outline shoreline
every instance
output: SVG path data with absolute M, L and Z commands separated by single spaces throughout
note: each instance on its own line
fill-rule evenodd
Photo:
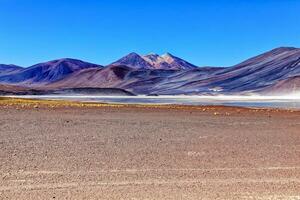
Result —
M 191 105 L 169 104 L 138 104 L 114 103 L 89 102 L 82 102 L 74 100 L 75 101 L 69 100 L 48 100 L 29 98 L 2 97 L 0 97 L 0 107 L 15 107 L 16 109 L 45 108 L 45 109 L 50 108 L 111 108 L 115 108 L 119 109 L 123 108 L 130 109 L 147 109 L 176 110 L 199 111 L 204 111 L 215 110 L 224 111 L 229 110 L 239 112 L 243 111 L 266 112 L 281 113 L 285 112 L 290 113 L 300 113 L 300 109 L 292 108 L 284 108 L 262 107 L 252 107 L 240 106 L 218 105 Z
M 75 101 L 69 100 L 52 100 L 29 98 L 2 97 L 0 97 L 0 107 L 13 107 L 17 109 L 43 108 L 47 109 L 48 108 L 115 108 L 119 109 L 123 108 L 130 109 L 151 109 L 172 110 L 203 111 L 215 110 L 224 111 L 229 110 L 233 111 L 234 110 L 238 112 L 245 111 L 275 112 L 276 113 L 280 112 L 280 113 L 284 112 L 293 113 L 300 113 L 300 109 L 288 108 L 259 107 L 234 106 L 224 105 L 191 105 L 169 104 L 138 104 L 114 103 L 89 102 L 82 102 L 74 100 Z

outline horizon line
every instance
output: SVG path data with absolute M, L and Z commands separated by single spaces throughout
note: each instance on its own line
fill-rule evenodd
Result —
M 252 58 L 263 54 L 277 49 L 300 49 L 300 48 L 293 46 L 278 46 L 280 47 L 271 48 L 273 49 L 263 51 L 255 55 L 250 56 L 247 58 L 242 60 L 237 63 L 226 66 L 202 65 L 195 64 L 192 62 L 180 56 L 174 55 L 174 54 L 167 51 L 166 52 L 161 54 L 155 53 L 152 51 L 149 52 L 151 53 L 144 54 L 138 53 L 134 51 L 132 51 L 117 59 L 112 61 L 111 60 L 109 64 L 99 64 L 98 62 L 94 61 L 89 61 L 89 59 L 87 58 L 77 58 L 69 56 L 57 58 L 55 58 L 43 61 L 36 62 L 27 66 L 15 64 L 16 63 L 8 63 L 8 64 L 0 62 L 0 65 L 8 65 L 20 67 L 24 68 L 28 68 L 38 64 L 50 62 L 60 60 L 69 59 L 81 61 L 90 63 L 98 65 L 105 67 L 110 65 L 117 60 L 118 60 L 131 54 L 136 54 L 142 57 L 145 56 L 153 54 L 154 55 L 162 56 L 167 54 L 177 57 L 194 65 L 199 68 L 206 67 L 225 67 L 225 68 L 234 66 L 240 63 Z

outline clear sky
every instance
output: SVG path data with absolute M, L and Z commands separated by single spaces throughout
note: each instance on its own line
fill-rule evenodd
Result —
M 183 58 L 199 66 L 207 65 L 214 66 L 230 66 L 250 57 L 279 46 L 289 46 L 300 47 L 300 0 L 176 0 L 0 0 L 0 63 L 11 63 L 23 66 L 28 66 L 39 62 L 66 57 L 76 58 L 105 65 L 131 52 L 136 52 L 142 54 L 153 52 L 160 54 L 168 52 Z

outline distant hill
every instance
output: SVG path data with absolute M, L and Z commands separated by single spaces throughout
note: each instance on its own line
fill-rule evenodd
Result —
M 55 82 L 62 79 L 76 71 L 89 68 L 98 68 L 102 67 L 102 66 L 74 59 L 66 58 L 64 59 L 60 59 L 34 65 L 30 67 L 16 70 L 14 73 L 5 74 L 0 77 L 0 83 L 16 84 L 25 85 L 39 85 L 43 84 L 43 85 Z

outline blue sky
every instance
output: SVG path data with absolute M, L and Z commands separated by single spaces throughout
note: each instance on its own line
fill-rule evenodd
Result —
M 279 46 L 291 46 L 300 47 L 300 0 L 203 0 L 87 0 L 0 0 L 0 63 L 12 63 L 24 66 L 28 66 L 40 62 L 65 57 L 76 58 L 100 64 L 107 64 L 128 53 L 135 52 L 142 54 L 153 52 L 160 53 L 169 52 L 200 66 L 208 65 L 213 66 L 230 66 L 250 57 Z

